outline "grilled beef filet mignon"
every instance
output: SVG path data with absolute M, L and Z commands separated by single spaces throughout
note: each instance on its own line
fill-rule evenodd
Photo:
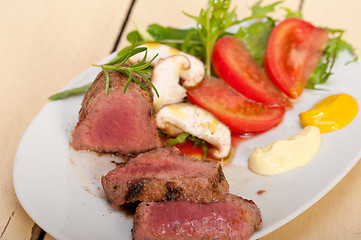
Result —
M 149 94 L 145 91 L 137 84 L 132 81 L 124 94 L 123 90 L 128 78 L 126 75 L 116 72 L 110 71 L 110 88 L 108 96 L 105 91 L 106 81 L 103 71 L 99 74 L 86 94 L 83 100 L 81 109 L 79 113 L 79 121 L 73 132 L 72 144 L 75 149 L 80 150 L 91 150 L 99 152 L 113 153 L 121 155 L 134 155 L 151 150 L 162 145 L 158 135 L 153 112 L 153 101 Z M 138 80 L 142 82 L 142 80 L 138 75 L 134 75 Z M 144 85 L 148 84 L 144 81 Z
M 102 184 L 108 199 L 112 207 L 116 207 L 127 202 L 144 201 L 178 200 L 207 203 L 221 199 L 228 193 L 229 187 L 222 170 L 221 165 L 217 162 L 200 161 L 194 158 L 180 154 L 178 149 L 174 148 L 165 147 L 155 149 L 149 152 L 140 154 L 135 158 L 129 160 L 126 164 L 117 167 L 106 175 L 102 177 Z
M 245 239 L 249 239 L 255 229 L 258 229 L 262 224 L 261 212 L 254 202 L 242 198 L 232 194 L 228 194 L 223 201 L 205 204 L 186 202 L 183 201 L 179 202 L 170 201 L 162 202 L 142 202 L 137 208 L 134 219 L 133 238 L 137 240 L 144 239 L 150 240 L 151 239 L 235 239 L 240 240 Z
M 249 239 L 254 230 L 259 228 L 262 224 L 261 214 L 259 208 L 255 205 L 253 201 L 246 200 L 233 194 L 228 194 L 223 201 L 205 204 L 187 202 L 183 201 L 177 202 L 173 201 L 157 202 L 143 202 L 137 207 L 134 219 L 133 235 L 133 239 L 137 240 L 166 239 L 233 239 L 240 240 Z

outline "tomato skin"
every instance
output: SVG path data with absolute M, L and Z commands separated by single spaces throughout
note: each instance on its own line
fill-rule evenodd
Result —
M 233 88 L 248 98 L 264 104 L 276 106 L 291 107 L 291 103 L 289 101 L 268 77 L 263 69 L 256 62 L 243 42 L 243 41 L 233 36 L 227 35 L 219 39 L 214 46 L 212 54 L 212 64 L 217 75 L 226 82 Z
M 198 87 L 187 91 L 188 98 L 190 102 L 207 110 L 214 114 L 217 118 L 228 126 L 232 132 L 239 133 L 254 133 L 266 131 L 275 126 L 282 120 L 285 112 L 285 107 L 274 107 L 262 104 L 248 99 L 244 96 L 236 91 L 220 79 L 213 77 L 207 76 Z
M 316 67 L 328 42 L 328 31 L 314 26 L 309 23 L 297 18 L 290 18 L 283 21 L 273 28 L 268 41 L 265 54 L 264 65 L 268 75 L 271 79 L 285 94 L 294 99 L 300 96 L 307 83 L 309 78 Z

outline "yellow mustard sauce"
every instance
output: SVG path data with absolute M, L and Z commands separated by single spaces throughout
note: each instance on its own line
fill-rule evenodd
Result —
M 309 110 L 305 112 L 299 114 L 299 116 L 302 127 L 305 127 L 311 125 L 319 128 L 320 132 L 323 133 L 334 131 L 342 128 L 349 124 L 356 116 L 358 111 L 358 105 L 356 100 L 351 96 L 347 94 L 335 94 L 337 95 L 332 95 L 322 100 L 316 104 Z

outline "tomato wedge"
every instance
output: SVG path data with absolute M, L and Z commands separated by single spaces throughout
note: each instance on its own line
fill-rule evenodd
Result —
M 232 132 L 239 133 L 256 133 L 265 131 L 277 125 L 282 119 L 285 112 L 285 107 L 274 107 L 265 105 L 248 99 L 233 89 L 222 80 L 214 77 L 207 76 L 198 87 L 187 91 L 188 98 L 190 102 L 199 106 L 213 113 L 217 118 L 228 126 Z
M 218 40 L 213 48 L 212 57 L 212 64 L 217 75 L 236 90 L 248 98 L 268 105 L 290 107 L 291 105 L 289 101 L 286 97 L 274 84 L 268 77 L 263 69 L 256 62 L 243 42 L 243 41 L 233 36 L 227 35 Z
M 299 97 L 306 85 L 308 80 L 321 58 L 324 49 L 328 41 L 328 31 L 314 26 L 309 23 L 297 18 L 290 18 L 283 21 L 273 28 L 268 41 L 266 50 L 264 63 L 266 71 L 271 79 L 285 94 L 294 99 Z

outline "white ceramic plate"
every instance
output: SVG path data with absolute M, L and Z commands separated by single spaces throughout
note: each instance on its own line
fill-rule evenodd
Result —
M 24 209 L 37 224 L 54 237 L 58 239 L 131 239 L 132 219 L 121 211 L 112 209 L 104 198 L 99 181 L 100 177 L 115 166 L 111 161 L 118 161 L 119 158 L 72 150 L 70 143 L 72 131 L 78 120 L 78 113 L 83 96 L 77 96 L 46 104 L 27 129 L 19 146 L 14 165 L 14 184 L 17 196 Z M 323 87 L 325 91 L 306 90 L 293 109 L 287 112 L 282 123 L 274 129 L 250 139 L 241 144 L 236 151 L 235 157 L 231 164 L 223 167 L 229 184 L 231 192 L 254 201 L 261 209 L 264 224 L 261 229 L 255 232 L 251 239 L 260 238 L 283 225 L 300 214 L 321 198 L 343 178 L 361 157 L 361 113 L 349 125 L 338 131 L 322 134 L 322 145 L 318 154 L 307 166 L 276 176 L 265 177 L 254 174 L 247 167 L 247 159 L 255 146 L 262 147 L 276 140 L 292 136 L 301 130 L 298 114 L 307 110 L 318 101 L 329 95 L 339 93 L 349 93 L 361 104 L 361 61 L 344 66 L 349 57 L 347 54 L 342 54 L 335 65 L 335 73 Z M 68 89 L 82 85 L 93 80 L 99 70 L 91 67 L 63 89 Z M 101 61 L 106 62 L 113 58 L 114 54 Z M 264 194 L 258 194 L 259 190 L 264 190 Z

